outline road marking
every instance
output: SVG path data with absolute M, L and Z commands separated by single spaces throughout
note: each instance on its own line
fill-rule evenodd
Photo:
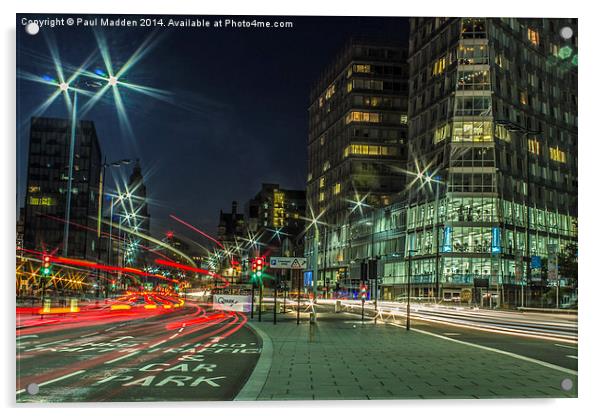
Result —
M 556 346 L 566 348 L 573 349 L 577 350 L 579 348 L 572 346 L 565 345 L 559 344 L 553 344 Z
M 46 346 L 55 344 L 71 340 L 69 339 L 63 339 L 65 340 L 61 340 L 47 343 L 36 345 L 33 349 L 27 350 L 25 351 L 27 352 L 32 351 L 41 347 L 45 347 Z
M 505 355 L 518 359 L 536 364 L 572 375 L 578 375 L 577 371 L 559 366 L 539 360 L 506 351 L 501 350 L 494 348 L 459 340 L 430 332 L 413 328 L 410 330 L 420 333 L 469 346 Z M 405 328 L 404 326 L 392 323 L 390 324 L 401 328 Z
M 163 340 L 153 345 L 149 346 L 149 348 L 152 348 L 157 346 L 163 343 L 167 342 L 167 338 L 166 340 Z
M 104 332 L 107 332 L 113 329 L 117 328 L 117 326 L 114 326 L 110 328 L 104 330 Z
M 111 364 L 113 363 L 129 357 L 137 354 L 141 352 L 139 351 L 135 351 L 131 353 L 106 362 L 103 364 Z
M 184 326 L 178 330 L 179 333 L 183 331 L 184 330 Z
M 578 357 L 573 355 L 566 355 L 567 358 L 570 358 L 578 360 Z
M 179 333 L 175 333 L 177 334 L 173 334 L 173 335 L 168 338 L 171 339 L 172 339 L 179 335 Z
M 37 385 L 40 387 L 59 381 L 63 380 L 82 373 L 86 372 L 86 370 L 79 370 L 72 373 L 50 380 L 40 383 Z M 26 392 L 26 389 L 21 389 L 16 392 L 17 395 L 22 394 L 20 393 Z
M 448 332 L 444 333 L 443 334 L 443 335 L 448 336 L 456 336 L 461 335 L 460 333 Z
M 81 338 L 87 337 L 101 333 L 99 332 L 95 332 L 93 333 L 82 335 L 79 337 Z
M 23 339 L 28 338 L 38 338 L 38 335 L 26 335 L 18 337 L 17 338 L 17 342 L 18 342 Z

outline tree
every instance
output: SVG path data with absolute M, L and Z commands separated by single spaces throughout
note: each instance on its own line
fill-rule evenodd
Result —
M 578 250 L 576 242 L 571 244 L 567 245 L 563 251 L 558 254 L 558 267 L 559 275 L 565 278 L 574 279 L 576 284 L 578 277 L 578 255 L 577 257 Z

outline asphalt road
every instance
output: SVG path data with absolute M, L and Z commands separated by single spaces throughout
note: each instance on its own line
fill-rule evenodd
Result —
M 84 316 L 74 316 L 71 323 L 65 318 L 59 322 L 52 322 L 52 317 L 44 317 L 52 323 L 17 330 L 17 402 L 141 401 L 179 401 L 232 400 L 243 386 L 254 368 L 261 351 L 261 341 L 245 324 L 247 318 L 243 314 L 215 312 L 197 305 L 187 304 L 180 308 L 167 311 L 144 310 L 140 312 L 124 311 L 111 311 L 111 317 L 93 315 L 88 319 Z M 36 395 L 28 393 L 28 386 L 39 389 Z

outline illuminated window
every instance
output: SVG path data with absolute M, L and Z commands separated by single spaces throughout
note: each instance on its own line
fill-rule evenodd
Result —
M 488 64 L 488 49 L 487 45 L 465 45 L 460 44 L 458 48 L 458 63 L 462 65 Z
M 341 191 L 341 183 L 336 183 L 334 186 L 333 190 L 333 194 L 336 195 L 338 195 Z
M 328 161 L 324 162 L 323 167 L 323 172 L 327 171 L 330 167 L 330 163 L 331 162 Z
M 381 123 L 381 113 L 367 112 L 353 111 L 348 113 L 346 119 L 346 123 L 348 124 L 352 122 Z
M 458 72 L 457 81 L 458 89 L 463 90 L 488 90 L 490 86 L 490 79 L 488 70 L 475 71 L 466 71 L 460 70 Z
M 432 73 L 433 75 L 434 76 L 442 74 L 446 66 L 446 60 L 444 55 L 443 57 L 439 58 L 434 64 Z
M 450 124 L 446 124 L 444 125 L 439 127 L 435 130 L 433 139 L 434 143 L 435 144 L 436 144 L 446 139 L 450 136 Z
M 557 162 L 562 163 L 566 163 L 566 156 L 565 152 L 561 150 L 557 147 L 553 148 L 554 147 L 550 147 L 549 150 L 550 159 Z
M 453 122 L 452 141 L 457 142 L 490 142 L 493 140 L 492 135 L 492 121 L 479 121 L 475 122 Z
M 523 105 L 528 105 L 528 96 L 526 92 L 525 91 L 521 91 L 520 94 L 520 103 Z
M 325 137 L 326 136 L 322 135 L 319 140 L 320 140 L 320 144 L 321 146 L 324 145 L 325 141 Z
M 30 193 L 35 193 L 40 192 L 40 187 L 38 186 L 30 186 L 28 190 L 29 190 Z
M 324 188 L 325 184 L 325 177 L 320 177 L 319 182 L 319 186 L 320 188 Z
M 400 117 L 400 124 L 403 125 L 407 125 L 408 121 L 408 117 L 407 114 L 402 114 Z
M 319 195 L 319 201 L 322 202 L 325 200 L 325 194 L 324 192 L 320 192 Z
M 529 139 L 528 142 L 528 146 L 529 152 L 533 154 L 538 155 L 540 154 L 540 144 L 537 140 L 533 139 Z
M 351 92 L 353 88 L 353 84 L 350 80 L 348 83 L 347 81 L 347 92 Z
M 528 38 L 530 42 L 534 45 L 539 45 L 539 34 L 536 30 L 529 28 L 528 29 Z
M 326 91 L 325 98 L 328 100 L 334 95 L 335 91 L 335 84 L 333 83 L 328 87 Z
M 51 206 L 56 204 L 54 198 L 50 197 L 30 197 L 29 199 L 29 203 L 30 205 L 43 206 Z
M 323 97 L 319 97 L 319 106 L 320 108 L 323 107 L 324 100 Z
M 308 174 L 307 181 L 310 182 L 313 178 L 313 176 L 311 172 L 309 173 Z
M 495 128 L 495 137 L 499 139 L 507 142 L 511 142 L 511 139 L 510 132 L 502 125 L 497 124 Z
M 351 155 L 383 156 L 396 156 L 398 153 L 398 149 L 393 146 L 362 145 L 358 144 L 353 144 L 346 147 L 344 151 L 344 157 Z
M 359 73 L 371 73 L 371 65 L 367 64 L 354 64 L 353 67 L 354 72 Z

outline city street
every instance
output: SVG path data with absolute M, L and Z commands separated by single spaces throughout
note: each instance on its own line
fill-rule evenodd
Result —
M 215 312 L 201 305 L 187 304 L 183 307 L 169 310 L 146 309 L 136 312 L 129 310 L 113 310 L 109 312 L 82 312 L 63 316 L 60 321 L 46 324 L 38 317 L 40 325 L 17 330 L 17 402 L 105 401 L 169 401 L 231 400 L 247 379 L 261 351 L 261 343 L 250 329 L 244 325 L 247 319 L 244 315 L 231 312 Z M 39 393 L 31 396 L 26 390 L 31 383 L 39 385 Z M 44 321 L 52 321 L 52 316 L 45 316 Z

